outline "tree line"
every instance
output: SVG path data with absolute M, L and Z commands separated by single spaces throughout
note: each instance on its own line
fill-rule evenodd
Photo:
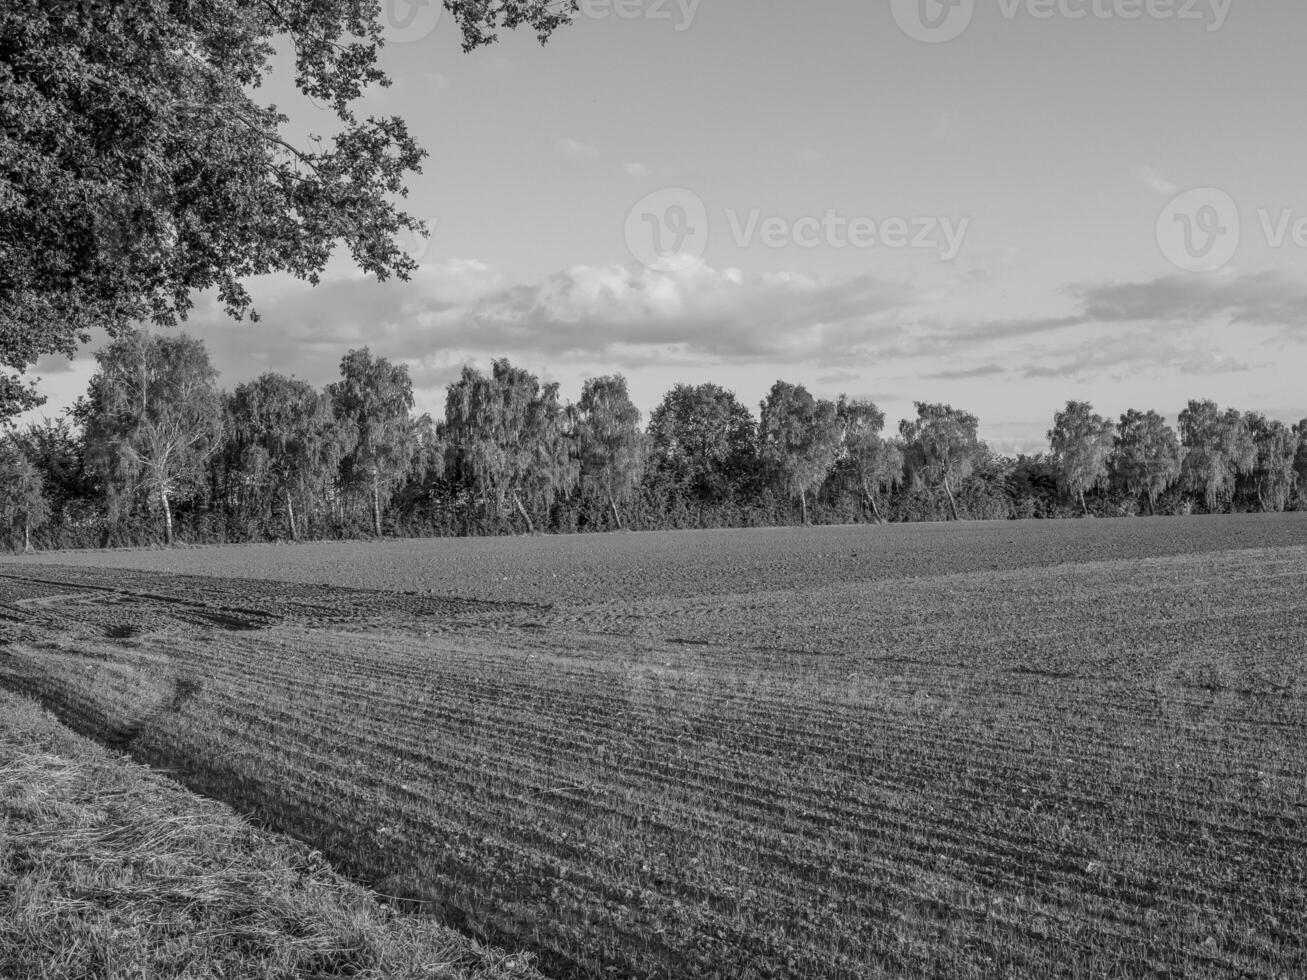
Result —
M 102 349 L 87 394 L 59 418 L 8 429 L 0 442 L 0 528 L 12 548 L 71 547 L 398 535 L 486 534 L 829 523 L 1282 511 L 1302 506 L 1301 488 L 1307 480 L 1307 418 L 1296 426 L 1204 401 L 1190 401 L 1173 429 L 1158 412 L 1130 410 L 1113 422 L 1083 402 L 1070 402 L 1053 418 L 1048 452 L 1012 457 L 996 454 L 979 438 L 977 416 L 945 404 L 917 403 L 915 415 L 887 434 L 885 413 L 869 400 L 816 398 L 802 386 L 776 381 L 755 415 L 731 392 L 713 383 L 673 386 L 644 425 L 620 374 L 588 379 L 575 403 L 562 401 L 558 387 L 501 358 L 485 373 L 468 366 L 448 388 L 443 419 L 416 413 L 408 369 L 361 348 L 343 356 L 339 379 L 322 389 L 275 372 L 223 391 L 203 343 L 189 336 L 132 330 Z

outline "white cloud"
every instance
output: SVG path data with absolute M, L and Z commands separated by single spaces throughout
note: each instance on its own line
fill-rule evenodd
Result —
M 629 176 L 637 178 L 647 177 L 652 174 L 651 168 L 644 164 L 637 162 L 628 162 L 623 164 L 623 169 Z
M 556 142 L 555 147 L 556 152 L 570 159 L 578 161 L 585 161 L 595 159 L 599 153 L 597 147 L 569 138 L 562 138 Z
M 1139 174 L 1144 183 L 1160 196 L 1168 198 L 1174 197 L 1179 191 L 1178 186 L 1166 178 L 1156 169 L 1152 167 L 1146 166 L 1140 169 Z

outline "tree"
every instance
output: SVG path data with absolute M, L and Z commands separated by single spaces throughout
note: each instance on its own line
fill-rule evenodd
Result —
M 45 523 L 49 516 L 50 510 L 41 473 L 17 438 L 10 436 L 0 441 L 0 520 L 10 531 L 21 528 L 25 554 L 32 553 L 31 532 Z
M 302 512 L 308 511 L 309 501 L 321 497 L 338 474 L 343 459 L 352 449 L 358 425 L 342 426 L 337 421 L 331 399 L 306 382 L 267 372 L 256 380 L 236 387 L 229 406 L 229 445 L 235 469 L 255 490 L 262 511 L 271 512 L 273 500 L 284 502 L 288 530 L 293 541 L 299 537 L 295 500 L 300 499 Z
M 164 337 L 137 330 L 123 335 L 95 355 L 100 368 L 91 381 L 88 397 L 77 409 L 94 467 L 112 484 L 129 492 L 144 488 L 158 501 L 163 517 L 165 540 L 170 546 L 174 540 L 172 503 L 175 496 L 193 485 L 202 475 L 205 462 L 220 446 L 222 416 L 215 371 L 202 342 L 186 335 Z
M 1298 437 L 1290 427 L 1279 421 L 1269 419 L 1260 413 L 1249 413 L 1243 419 L 1255 449 L 1255 461 L 1247 474 L 1253 486 L 1260 510 L 1264 513 L 1271 511 L 1280 512 L 1287 508 L 1296 482 L 1295 460 L 1299 447 Z
M 899 426 L 905 449 L 906 467 L 914 483 L 938 486 L 945 491 L 953 521 L 960 519 L 953 488 L 969 475 L 984 455 L 986 449 L 978 436 L 978 418 L 948 405 L 916 402 L 916 420 L 904 419 Z
M 334 408 L 334 416 L 344 428 L 351 445 L 342 458 L 342 473 L 345 486 L 366 487 L 374 535 L 382 535 L 382 513 L 399 482 L 408 474 L 415 445 L 415 436 L 410 413 L 413 407 L 412 385 L 406 366 L 393 364 L 384 357 L 374 357 L 367 348 L 349 351 L 341 360 L 341 380 L 328 386 L 327 393 Z
M 203 3 L 140 0 L 130 3 L 89 3 L 70 0 L 8 0 L 0 9 L 0 365 L 18 373 L 0 375 L 0 418 L 40 401 L 20 375 L 44 353 L 72 354 L 92 326 L 119 335 L 140 319 L 166 326 L 186 317 L 194 290 L 214 288 L 229 311 L 239 316 L 252 306 L 243 280 L 278 270 L 315 283 L 339 242 L 345 244 L 358 266 L 381 279 L 406 276 L 415 264 L 398 246 L 395 233 L 424 227 L 394 203 L 425 156 L 399 117 L 360 117 L 355 113 L 369 86 L 390 84 L 377 62 L 385 38 L 380 4 L 363 0 L 207 0 Z M 465 51 L 493 42 L 499 30 L 529 25 L 543 41 L 578 8 L 574 0 L 444 0 L 462 32 Z M 283 42 L 293 49 L 298 91 L 331 108 L 333 133 L 295 145 L 286 115 L 255 100 L 256 90 Z
M 12 432 L 12 437 L 27 458 L 37 469 L 41 477 L 52 520 L 57 523 L 69 520 L 71 511 L 78 505 L 91 503 L 96 495 L 96 489 L 86 470 L 84 444 L 80 434 L 74 432 L 68 411 L 55 420 L 46 419 Z
M 1114 444 L 1114 427 L 1111 422 L 1094 413 L 1089 403 L 1069 401 L 1064 410 L 1056 414 L 1053 427 L 1049 432 L 1051 458 L 1061 486 L 1079 501 L 1084 517 L 1089 514 L 1085 493 L 1107 482 L 1109 471 L 1108 462 Z
M 577 482 L 578 469 L 573 452 L 574 441 L 568 426 L 568 414 L 558 400 L 558 384 L 540 385 L 538 379 L 525 370 L 513 367 L 506 359 L 494 360 L 489 378 L 469 366 L 447 392 L 445 433 L 451 445 L 453 466 L 483 499 L 490 502 L 497 516 L 510 498 L 532 534 L 536 527 L 525 503 L 545 509 L 559 492 L 570 492 Z
M 760 461 L 785 494 L 800 501 L 803 524 L 808 524 L 807 494 L 824 481 L 839 451 L 840 426 L 834 402 L 816 399 L 803 387 L 777 380 L 761 404 L 758 444 Z
M 1181 439 L 1185 452 L 1182 468 L 1182 474 L 1187 490 L 1202 494 L 1208 511 L 1214 512 L 1231 497 L 1238 476 L 1250 473 L 1256 464 L 1257 450 L 1244 417 L 1235 409 L 1222 412 L 1216 402 L 1210 401 L 1191 401 L 1179 418 Z
M 679 384 L 669 391 L 650 417 L 649 431 L 652 455 L 656 465 L 672 482 L 677 492 L 703 503 L 722 501 L 743 483 L 754 463 L 756 424 L 748 410 L 732 393 L 711 382 L 695 386 Z
M 1294 466 L 1298 481 L 1300 508 L 1303 488 L 1307 486 L 1307 418 L 1305 418 L 1294 428 L 1298 439 L 1298 446 Z
M 606 503 L 619 530 L 624 528 L 618 504 L 627 502 L 640 481 L 644 467 L 645 439 L 640 427 L 640 413 L 630 399 L 625 378 L 619 375 L 587 379 L 584 383 L 580 399 L 576 407 L 576 429 L 580 463 L 580 485 L 582 494 L 592 499 L 601 499 Z
M 1156 499 L 1179 479 L 1182 467 L 1183 452 L 1178 436 L 1156 411 L 1142 412 L 1132 409 L 1121 415 L 1114 443 L 1111 467 L 1116 478 L 1129 494 L 1137 499 L 1141 493 L 1146 497 L 1150 514 L 1155 514 Z
M 878 523 L 884 523 L 877 501 L 878 495 L 888 493 L 902 482 L 905 462 L 903 447 L 895 441 L 887 441 L 881 436 L 885 425 L 885 413 L 870 401 L 851 400 L 842 394 L 835 408 L 841 432 L 837 464 L 850 474 L 864 503 Z

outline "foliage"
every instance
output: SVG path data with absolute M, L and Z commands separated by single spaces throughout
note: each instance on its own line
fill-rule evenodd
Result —
M 1064 410 L 1056 414 L 1053 427 L 1048 434 L 1051 450 L 1051 462 L 1057 474 L 1059 484 L 1080 503 L 1083 515 L 1089 514 L 1085 493 L 1106 484 L 1109 473 L 1108 461 L 1113 450 L 1114 428 L 1110 421 L 1094 413 L 1089 403 L 1069 401 Z
M 299 500 L 301 514 L 307 519 L 315 501 L 322 500 L 338 480 L 344 459 L 355 449 L 359 431 L 358 424 L 341 424 L 331 398 L 307 383 L 268 372 L 255 381 L 238 386 L 227 404 L 228 432 L 227 450 L 239 489 L 249 498 L 249 506 L 267 519 L 275 507 L 284 506 L 290 538 L 299 537 L 295 500 Z
M 0 524 L 10 531 L 21 533 L 25 553 L 32 550 L 31 531 L 45 523 L 50 514 L 42 472 L 32 459 L 23 443 L 11 435 L 0 441 Z
M 902 445 L 895 441 L 884 439 L 885 415 L 873 402 L 851 399 L 841 394 L 836 406 L 836 414 L 840 429 L 840 439 L 834 474 L 838 482 L 851 489 L 879 523 L 883 520 L 878 499 L 900 486 L 903 482 L 905 459 Z
M 1132 409 L 1122 415 L 1117 428 L 1111 464 L 1116 481 L 1132 496 L 1145 495 L 1151 513 L 1155 512 L 1157 498 L 1178 480 L 1182 471 L 1183 450 L 1175 432 L 1156 411 L 1142 412 Z
M 1246 421 L 1238 411 L 1233 409 L 1222 412 L 1214 401 L 1191 401 L 1179 418 L 1181 439 L 1185 451 L 1182 468 L 1182 476 L 1189 491 L 1201 494 L 1209 512 L 1215 512 L 1231 500 L 1238 476 L 1250 473 L 1256 464 L 1257 449 Z
M 349 351 L 341 360 L 341 380 L 328 386 L 327 393 L 334 408 L 335 421 L 339 429 L 336 446 L 348 445 L 341 459 L 340 472 L 345 489 L 365 492 L 370 506 L 373 532 L 380 537 L 382 530 L 382 515 L 386 502 L 409 471 L 415 447 L 415 433 L 410 414 L 413 407 L 412 385 L 406 366 L 393 364 L 383 357 L 374 357 L 367 348 Z
M 1247 474 L 1253 488 L 1261 512 L 1286 510 L 1297 479 L 1294 465 L 1299 446 L 1298 437 L 1292 429 L 1280 421 L 1268 419 L 1260 413 L 1249 413 L 1243 418 L 1255 449 L 1256 457 Z
M 510 499 L 532 533 L 536 526 L 528 508 L 547 511 L 555 493 L 572 491 L 578 478 L 578 468 L 570 450 L 566 413 L 558 399 L 558 384 L 542 386 L 534 375 L 501 359 L 495 361 L 488 377 L 471 367 L 465 367 L 460 380 L 447 389 L 445 431 L 451 444 L 450 460 L 458 479 L 471 486 L 496 518 Z
M 722 503 L 741 490 L 753 474 L 756 456 L 756 424 L 746 407 L 731 393 L 712 382 L 695 386 L 676 384 L 650 416 L 649 433 L 655 468 L 677 492 L 700 505 Z
M 380 4 L 366 0 L 212 0 L 201 3 L 142 0 L 130 3 L 84 3 L 71 0 L 11 0 L 0 7 L 0 366 L 20 373 L 45 353 L 71 354 L 96 326 L 118 335 L 138 319 L 173 325 L 188 314 L 195 290 L 214 289 L 230 313 L 240 316 L 252 309 L 244 280 L 279 270 L 314 283 L 341 242 L 361 269 L 382 279 L 407 276 L 415 262 L 397 244 L 396 232 L 423 232 L 423 224 L 395 204 L 426 154 L 412 139 L 403 118 L 358 115 L 367 88 L 391 84 L 377 63 L 384 38 Z M 494 41 L 498 30 L 528 25 L 543 41 L 577 9 L 575 0 L 447 0 L 468 50 Z M 332 109 L 331 130 L 295 144 L 288 116 L 256 97 L 281 44 L 293 48 L 298 91 Z M 0 419 L 40 400 L 18 375 L 0 375 Z
M 905 447 L 905 465 L 911 481 L 916 485 L 933 485 L 945 490 L 952 518 L 959 519 L 954 489 L 957 484 L 971 473 L 984 456 L 985 448 L 978 436 L 978 420 L 975 416 L 947 405 L 916 402 L 916 420 L 906 419 L 901 422 L 900 431 Z
M 801 506 L 803 523 L 808 524 L 807 495 L 824 481 L 840 450 L 841 426 L 835 403 L 816 399 L 803 387 L 777 380 L 761 405 L 758 445 L 759 461 L 782 491 L 790 498 L 798 497 Z
M 1295 433 L 1298 439 L 1298 446 L 1295 458 L 1294 468 L 1298 479 L 1297 483 L 1301 493 L 1302 488 L 1307 488 L 1307 418 L 1303 418 L 1295 428 Z
M 167 337 L 136 330 L 125 333 L 95 356 L 99 367 L 90 384 L 89 395 L 76 411 L 85 432 L 88 462 L 109 487 L 110 498 L 145 491 L 153 496 L 163 515 L 165 542 L 173 543 L 173 498 L 194 491 L 203 477 L 205 462 L 221 448 L 222 428 L 221 404 L 216 384 L 217 373 L 210 362 L 203 343 L 185 334 Z
M 630 399 L 625 378 L 619 375 L 586 379 L 576 409 L 576 438 L 580 464 L 579 482 L 582 495 L 590 501 L 599 501 L 610 509 L 615 526 L 622 529 L 621 508 L 628 505 L 640 482 L 645 464 L 645 441 L 640 426 L 640 413 Z

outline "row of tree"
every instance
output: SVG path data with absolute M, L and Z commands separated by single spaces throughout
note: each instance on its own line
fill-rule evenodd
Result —
M 1297 426 L 1195 400 L 1180 414 L 1178 433 L 1157 412 L 1128 411 L 1115 423 L 1076 401 L 1054 416 L 1049 453 L 1012 458 L 994 455 L 979 437 L 977 417 L 948 405 L 920 403 L 894 436 L 885 434 L 886 415 L 870 401 L 817 399 L 801 386 L 777 381 L 754 416 L 732 393 L 714 384 L 674 386 L 644 426 L 620 375 L 588 379 L 575 405 L 562 402 L 558 387 L 500 359 L 487 375 L 469 366 L 448 389 L 443 419 L 416 414 L 408 370 L 362 349 L 343 357 L 339 380 L 323 389 L 274 373 L 223 392 L 203 344 L 190 336 L 131 331 L 102 350 L 87 394 L 62 418 L 8 431 L 0 445 L 0 518 L 13 546 L 98 546 L 165 540 L 219 541 L 394 534 L 490 533 L 767 524 L 817 521 L 976 519 L 1237 510 L 1281 511 L 1301 504 L 1297 489 L 1307 478 L 1307 419 Z

